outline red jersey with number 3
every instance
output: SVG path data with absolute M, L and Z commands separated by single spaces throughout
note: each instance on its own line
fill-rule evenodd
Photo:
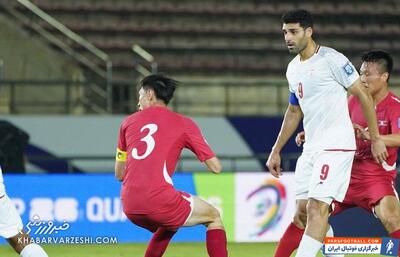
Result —
M 118 149 L 127 152 L 126 166 L 123 181 L 121 196 L 124 206 L 125 213 L 131 213 L 142 214 L 167 212 L 174 208 L 174 205 L 182 199 L 181 193 L 174 189 L 171 178 L 183 148 L 187 148 L 193 152 L 198 158 L 202 162 L 215 156 L 203 136 L 198 126 L 189 118 L 174 112 L 165 107 L 151 107 L 141 111 L 137 112 L 129 116 L 122 122 L 119 133 Z
M 383 165 L 376 163 L 372 156 L 370 141 L 357 139 L 356 141 L 357 147 L 352 169 L 352 178 L 366 179 L 370 176 L 373 180 L 378 175 L 386 176 L 387 175 L 395 177 L 396 173 L 396 164 L 398 147 L 386 147 L 389 155 L 385 163 Z M 387 96 L 375 107 L 379 131 L 381 135 L 384 135 L 400 133 L 400 99 L 390 91 Z M 360 125 L 366 129 L 368 126 L 362 110 L 361 105 L 356 97 L 352 96 L 349 99 L 349 109 L 352 122 Z

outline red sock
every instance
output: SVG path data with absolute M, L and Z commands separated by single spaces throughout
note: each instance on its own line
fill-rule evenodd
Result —
M 278 245 L 276 249 L 274 257 L 290 257 L 290 256 L 293 252 L 293 251 L 297 249 L 304 233 L 304 229 L 302 229 L 298 227 L 292 222 L 287 228 L 284 234 L 280 240 Z
M 206 236 L 206 245 L 208 253 L 210 257 L 228 257 L 227 248 L 227 240 L 225 231 L 222 229 L 212 229 L 207 231 Z
M 390 232 L 390 237 L 398 239 L 400 239 L 400 230 L 396 230 L 398 231 L 395 231 L 391 233 Z M 400 256 L 400 249 L 399 247 L 398 256 Z
M 393 238 L 400 239 L 400 230 L 396 230 L 398 231 L 395 231 L 391 233 L 390 232 L 390 237 Z
M 161 257 L 164 253 L 170 241 L 176 232 L 177 231 L 170 231 L 163 228 L 158 228 L 156 232 L 153 235 L 147 248 L 145 255 L 145 257 Z

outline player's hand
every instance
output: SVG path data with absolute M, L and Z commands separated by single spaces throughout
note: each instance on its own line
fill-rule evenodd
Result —
M 370 140 L 370 135 L 368 131 L 358 124 L 353 123 L 354 131 L 355 129 L 356 138 L 364 140 Z
M 267 161 L 266 164 L 267 167 L 270 172 L 274 177 L 279 178 L 282 174 L 281 165 L 280 167 L 281 162 L 281 158 L 279 153 L 273 151 L 269 156 Z
M 382 163 L 387 160 L 388 155 L 388 151 L 387 153 L 386 147 L 382 139 L 380 138 L 377 139 L 372 141 L 371 142 L 371 151 L 374 158 L 377 163 Z
M 297 146 L 300 147 L 305 141 L 305 133 L 306 132 L 303 131 L 299 132 L 296 136 L 295 141 Z

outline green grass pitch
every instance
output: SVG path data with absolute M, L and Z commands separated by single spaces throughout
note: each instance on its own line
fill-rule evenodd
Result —
M 43 246 L 50 257 L 142 257 L 146 248 L 146 244 L 114 244 L 112 245 L 45 245 Z M 272 257 L 276 243 L 228 243 L 229 257 Z M 208 257 L 204 243 L 172 243 L 168 248 L 163 257 Z M 20 256 L 13 252 L 10 246 L 6 245 L 0 247 L 0 257 L 16 257 Z M 346 255 L 356 257 L 364 256 L 362 255 Z M 370 257 L 381 255 L 366 255 Z M 323 257 L 320 253 L 317 257 Z

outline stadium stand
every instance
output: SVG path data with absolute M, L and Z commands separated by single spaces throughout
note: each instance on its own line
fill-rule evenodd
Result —
M 373 4 L 369 1 L 312 1 L 302 5 L 296 1 L 182 1 L 108 1 L 104 0 L 92 1 L 62 1 L 34 0 L 37 5 L 56 17 L 73 30 L 90 39 L 95 45 L 111 54 L 117 69 L 114 74 L 118 78 L 127 78 L 134 65 L 131 52 L 132 42 L 142 46 L 155 56 L 161 70 L 176 75 L 232 74 L 237 75 L 280 76 L 284 73 L 286 65 L 290 58 L 284 46 L 280 29 L 280 15 L 289 8 L 302 7 L 313 12 L 317 21 L 316 31 L 320 41 L 336 48 L 357 61 L 361 51 L 373 48 L 384 48 L 398 56 L 400 52 L 399 46 L 394 43 L 400 35 L 399 19 L 400 5 L 399 1 L 379 1 Z M 365 43 L 360 42 L 360 38 L 369 40 Z
M 316 18 L 315 34 L 318 42 L 336 48 L 350 58 L 355 65 L 359 66 L 361 53 L 374 48 L 382 48 L 390 52 L 396 61 L 394 75 L 400 71 L 400 67 L 397 63 L 400 56 L 400 18 L 400 2 L 391 0 L 371 1 L 308 1 L 302 4 L 294 0 L 272 1 L 240 1 L 230 0 L 180 1 L 170 0 L 166 1 L 88 0 L 84 1 L 72 0 L 68 1 L 54 0 L 32 0 L 33 3 L 109 55 L 113 63 L 114 99 L 114 112 L 129 112 L 135 109 L 134 90 L 128 88 L 136 78 L 135 68 L 139 65 L 148 66 L 145 61 L 136 57 L 132 51 L 132 44 L 138 44 L 153 55 L 158 65 L 158 70 L 187 81 L 202 79 L 217 78 L 221 80 L 238 78 L 279 79 L 283 81 L 287 63 L 291 60 L 283 41 L 280 18 L 281 14 L 289 9 L 301 7 L 310 10 Z M 200 110 L 190 104 L 184 105 L 185 113 L 238 114 L 275 114 L 282 111 L 285 107 L 264 107 L 264 111 L 253 113 L 254 107 L 246 108 L 229 108 L 233 112 L 224 112 L 227 108 L 220 107 L 223 112 L 215 111 L 213 106 L 206 110 L 207 101 Z M 248 98 L 261 103 L 266 94 L 255 94 L 244 95 L 241 89 L 235 91 L 242 93 L 225 93 L 230 89 L 222 89 L 218 97 L 223 98 L 230 94 L 232 99 Z M 285 103 L 286 92 L 273 93 L 279 89 L 275 88 L 266 93 L 267 97 L 272 95 L 276 102 Z M 77 44 L 67 39 L 62 40 L 74 49 L 90 59 L 82 45 Z M 60 34 L 58 30 L 41 20 L 36 20 L 41 26 L 56 36 Z M 14 4 L 20 12 L 28 12 L 22 5 Z M 104 67 L 104 63 L 97 59 L 92 59 L 94 64 Z M 182 94 L 197 96 L 196 91 Z M 200 96 L 208 97 L 207 92 Z

